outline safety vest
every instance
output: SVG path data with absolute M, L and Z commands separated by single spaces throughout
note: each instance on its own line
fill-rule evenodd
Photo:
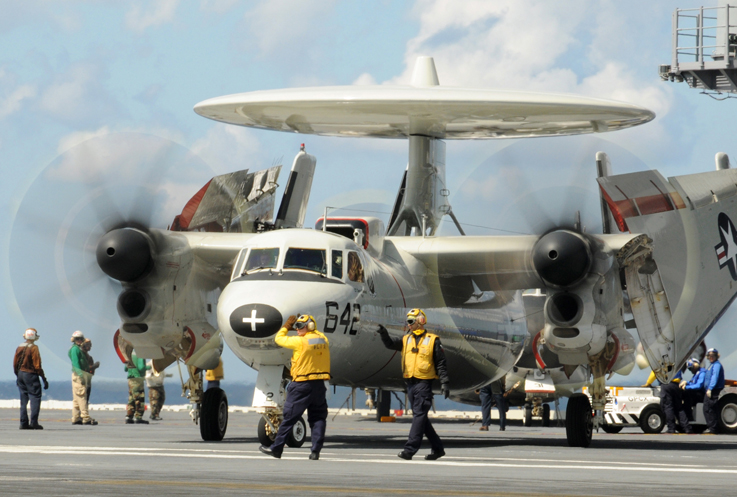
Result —
M 416 344 L 415 334 L 411 332 L 405 336 L 402 354 L 402 365 L 403 375 L 405 378 L 428 379 L 437 379 L 438 377 L 435 367 L 433 355 L 435 340 L 439 337 L 431 333 L 425 333 Z
M 301 349 L 293 351 L 291 373 L 293 381 L 326 380 L 330 379 L 330 356 L 328 339 L 321 333 L 317 331 L 311 331 L 304 336 L 298 337 L 301 341 Z

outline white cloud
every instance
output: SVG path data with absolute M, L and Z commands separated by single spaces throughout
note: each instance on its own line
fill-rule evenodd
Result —
M 36 88 L 30 85 L 23 85 L 17 88 L 4 98 L 0 97 L 0 120 L 20 110 L 24 100 L 34 97 L 36 94 Z
M 193 143 L 191 150 L 205 161 L 212 169 L 220 174 L 225 172 L 246 169 L 262 168 L 265 160 L 259 141 L 251 130 L 236 126 L 221 124 L 214 124 L 208 131 L 206 135 Z
M 200 5 L 201 10 L 206 11 L 211 11 L 220 14 L 222 14 L 230 10 L 239 3 L 238 0 L 201 0 Z
M 364 73 L 354 80 L 353 85 L 375 85 L 376 81 L 374 77 L 369 73 Z
M 76 124 L 92 122 L 97 123 L 106 120 L 116 107 L 116 102 L 110 95 L 104 85 L 107 75 L 103 66 L 88 62 L 80 62 L 74 64 L 64 73 L 58 76 L 40 95 L 39 104 L 40 109 L 55 118 L 63 122 Z
M 330 13 L 336 0 L 265 0 L 246 14 L 245 18 L 248 25 L 249 43 L 255 43 L 259 48 L 262 56 L 268 56 L 287 49 L 293 54 L 300 54 L 316 39 L 325 35 L 316 27 L 321 25 L 320 20 Z
M 133 6 L 131 10 L 126 13 L 125 22 L 127 28 L 140 33 L 144 31 L 148 28 L 157 26 L 173 21 L 180 0 L 156 0 L 150 2 L 138 3 Z

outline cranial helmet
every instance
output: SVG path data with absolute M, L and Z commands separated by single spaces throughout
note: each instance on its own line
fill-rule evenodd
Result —
M 407 324 L 414 324 L 415 321 L 424 326 L 427 322 L 427 318 L 425 313 L 420 309 L 411 309 L 407 314 Z
M 707 350 L 707 355 L 714 353 L 718 358 L 720 355 L 717 349 L 715 348 L 711 348 Z
M 84 339 L 84 334 L 80 331 L 78 330 L 74 332 L 71 337 L 71 341 L 74 341 L 78 339 Z
M 314 318 L 310 315 L 304 315 L 304 314 L 299 316 L 299 317 L 295 323 L 294 327 L 298 330 L 302 329 L 306 326 L 309 331 L 314 331 L 316 328 L 316 323 Z
M 689 369 L 695 366 L 700 366 L 700 361 L 696 358 L 692 358 L 687 361 L 686 365 Z
M 31 340 L 36 341 L 39 337 L 39 336 L 37 332 L 38 331 L 33 328 L 30 328 L 26 329 L 23 335 L 24 339 L 27 340 Z

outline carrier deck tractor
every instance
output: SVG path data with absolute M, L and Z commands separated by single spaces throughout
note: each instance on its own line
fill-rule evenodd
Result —
M 618 433 L 625 427 L 634 427 L 638 426 L 646 433 L 659 433 L 665 428 L 665 416 L 660 407 L 660 387 L 608 386 L 604 418 L 606 423 L 601 428 L 608 433 Z M 725 380 L 725 387 L 721 393 L 718 404 L 718 430 L 723 433 L 737 433 L 737 380 Z M 706 422 L 703 412 L 703 403 L 698 403 L 694 408 L 694 420 L 690 422 L 694 433 L 702 433 L 706 428 Z M 590 397 L 587 387 L 583 387 L 583 393 Z

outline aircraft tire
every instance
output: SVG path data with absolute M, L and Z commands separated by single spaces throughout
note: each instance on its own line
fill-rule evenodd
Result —
M 542 414 L 542 426 L 545 427 L 550 427 L 550 405 L 548 404 L 543 404 L 542 409 L 543 409 Z
M 267 425 L 266 421 L 262 416 L 259 420 L 257 431 L 258 441 L 259 439 L 260 444 L 267 447 L 271 445 L 277 433 L 272 434 L 275 436 L 270 437 L 266 430 Z
M 661 409 L 657 406 L 652 406 L 644 409 L 640 416 L 640 427 L 644 433 L 653 434 L 662 432 L 665 426 L 665 418 Z
M 529 404 L 525 404 L 524 418 L 523 425 L 526 427 L 530 427 L 532 424 L 532 406 Z
M 574 447 L 588 447 L 591 443 L 593 431 L 593 422 L 591 406 L 590 402 L 587 396 L 581 393 L 578 393 L 571 396 L 569 399 L 566 411 L 566 435 L 569 446 Z
M 226 433 L 228 420 L 228 403 L 227 396 L 223 390 L 219 388 L 211 388 L 205 392 L 202 401 L 199 420 L 201 436 L 204 441 L 221 441 Z
M 376 421 L 381 422 L 381 417 L 387 417 L 390 415 L 391 403 L 391 391 L 378 389 L 376 397 Z
M 291 431 L 287 437 L 286 441 L 286 445 L 293 448 L 298 448 L 303 446 L 307 437 L 307 430 L 305 421 L 303 417 L 300 417 L 295 424 Z
M 718 411 L 719 415 L 717 420 L 718 428 L 721 433 L 732 434 L 737 433 L 737 395 L 728 395 L 721 398 L 718 403 Z

